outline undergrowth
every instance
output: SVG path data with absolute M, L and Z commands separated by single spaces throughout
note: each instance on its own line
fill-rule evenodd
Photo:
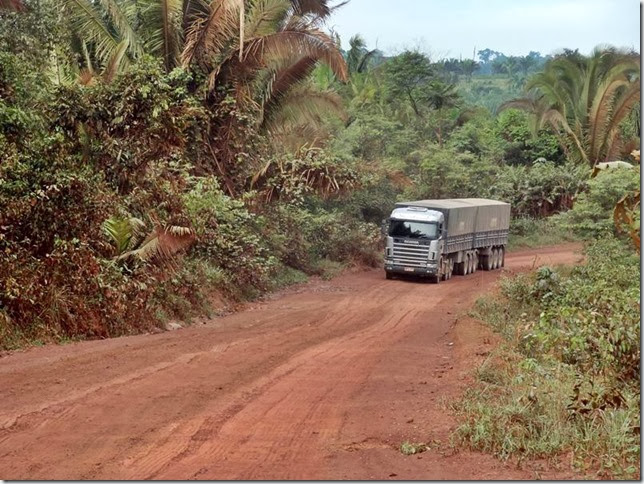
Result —
M 506 340 L 476 371 L 476 383 L 453 408 L 462 422 L 452 436 L 456 443 L 505 458 L 551 458 L 557 460 L 569 454 L 577 471 L 602 478 L 639 478 L 640 441 L 640 350 L 639 258 L 620 242 L 611 238 L 595 242 L 586 249 L 587 263 L 574 268 L 541 268 L 528 274 L 522 274 L 502 280 L 500 295 L 479 299 L 474 315 L 485 321 Z
M 534 248 L 541 247 L 580 240 L 571 229 L 562 227 L 561 225 L 556 223 L 550 218 L 544 218 L 516 217 L 511 220 L 509 237 L 507 246 L 509 250 L 515 250 L 525 248 Z

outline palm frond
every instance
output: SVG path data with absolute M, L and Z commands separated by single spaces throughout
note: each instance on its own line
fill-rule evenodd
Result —
M 113 244 L 116 250 L 118 255 L 120 255 L 128 249 L 132 235 L 131 227 L 128 219 L 115 217 L 111 217 L 104 222 L 102 226 L 103 231 Z
M 142 12 L 143 16 L 143 23 L 148 34 L 145 43 L 146 51 L 152 54 L 161 56 L 163 60 L 166 71 L 170 71 L 179 64 L 183 38 L 182 25 L 184 1 L 179 0 L 148 0 Z
M 302 57 L 310 57 L 327 64 L 341 81 L 347 81 L 347 65 L 335 43 L 327 34 L 315 28 L 311 28 L 308 24 L 299 20 L 294 20 L 281 31 L 248 40 L 243 59 L 250 59 L 258 65 L 264 65 L 272 60 L 286 58 L 296 55 Z
M 123 253 L 117 258 L 120 260 L 131 258 L 135 258 L 145 262 L 154 260 L 163 261 L 168 261 L 176 253 L 189 247 L 195 241 L 196 237 L 194 231 L 190 228 L 179 226 L 166 226 L 156 225 L 155 229 L 145 238 L 138 248 Z
M 599 140 L 604 138 L 607 129 L 611 129 L 608 125 L 611 116 L 616 95 L 619 90 L 628 85 L 628 81 L 621 79 L 612 80 L 608 79 L 601 84 L 591 106 L 589 116 L 589 124 L 590 128 L 589 135 L 589 153 L 593 159 L 598 159 L 599 156 L 598 149 L 601 148 Z
M 266 87 L 263 102 L 263 116 L 269 118 L 271 117 L 274 110 L 279 106 L 279 102 L 293 86 L 301 82 L 309 76 L 315 67 L 317 61 L 310 57 L 303 57 L 298 61 L 279 72 L 273 73 L 272 78 Z
M 332 10 L 328 0 L 290 0 L 295 14 L 299 16 L 313 15 L 320 18 L 324 18 L 330 15 Z
M 542 120 L 551 124 L 556 129 L 561 129 L 566 133 L 573 143 L 581 160 L 588 163 L 589 159 L 580 139 L 570 126 L 567 119 L 563 116 L 561 112 L 555 109 L 550 109 L 543 113 Z
M 119 45 L 116 50 L 112 55 L 107 64 L 102 74 L 103 79 L 107 82 L 111 82 L 118 72 L 128 47 L 128 40 L 123 40 Z
M 239 23 L 239 9 L 243 8 L 242 0 L 213 0 L 209 7 L 208 15 L 196 18 L 192 23 L 187 32 L 183 51 L 181 56 L 182 64 L 186 67 L 196 61 L 198 64 L 205 65 L 206 60 L 216 58 L 228 43 L 238 35 Z
M 356 71 L 358 73 L 363 73 L 366 69 L 371 58 L 377 53 L 377 49 L 373 49 L 364 53 L 357 66 Z
M 137 34 L 132 27 L 134 19 L 138 13 L 137 5 L 128 0 L 121 0 L 118 2 L 115 0 L 100 0 L 103 9 L 110 21 L 111 26 L 114 28 L 118 35 L 119 43 L 126 42 L 128 51 L 132 58 L 136 58 L 142 55 L 143 51 L 143 46 Z
M 603 142 L 605 146 L 604 150 L 610 152 L 610 138 L 609 134 L 613 131 L 618 131 L 618 126 L 640 100 L 641 92 L 639 82 L 634 82 L 629 87 L 615 103 L 610 120 L 607 124 L 606 131 Z
M 61 0 L 65 15 L 69 20 L 73 30 L 86 41 L 93 44 L 97 58 L 103 62 L 107 62 L 117 49 L 120 43 L 120 40 L 107 25 L 98 7 L 86 0 Z
M 288 15 L 291 8 L 290 0 L 258 0 L 251 3 L 246 19 L 244 30 L 247 37 L 252 38 L 260 37 L 277 31 Z
M 346 118 L 342 100 L 337 93 L 330 91 L 318 91 L 306 86 L 302 86 L 295 89 L 290 90 L 287 95 L 283 96 L 277 109 L 264 118 L 261 129 L 269 132 L 280 129 L 285 131 L 289 127 L 308 123 L 317 126 L 322 124 L 324 116 L 333 115 Z

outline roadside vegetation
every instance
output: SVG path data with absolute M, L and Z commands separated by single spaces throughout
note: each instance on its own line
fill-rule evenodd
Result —
M 640 447 L 640 351 L 639 256 L 621 241 L 608 237 L 596 241 L 587 246 L 585 264 L 572 268 L 556 268 L 546 267 L 503 280 L 498 296 L 479 299 L 475 314 L 504 336 L 506 342 L 494 351 L 476 371 L 476 383 L 453 408 L 462 422 L 454 434 L 456 442 L 506 458 L 553 458 L 589 477 L 633 479 L 639 477 Z
M 634 479 L 640 476 L 640 257 L 628 236 L 619 236 L 614 223 L 615 206 L 625 195 L 639 188 L 639 169 L 603 171 L 589 181 L 589 189 L 580 195 L 572 210 L 550 218 L 547 222 L 553 230 L 570 230 L 586 241 L 584 264 L 574 267 L 546 267 L 502 279 L 499 294 L 479 299 L 474 314 L 502 334 L 505 340 L 476 371 L 476 383 L 453 408 L 462 422 L 454 434 L 455 441 L 475 449 L 491 452 L 503 458 L 541 457 L 561 461 L 588 477 Z

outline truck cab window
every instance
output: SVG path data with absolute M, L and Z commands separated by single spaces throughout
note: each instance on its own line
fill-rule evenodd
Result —
M 438 225 L 434 223 L 398 220 L 392 220 L 389 229 L 389 236 L 422 239 L 436 239 L 438 236 Z

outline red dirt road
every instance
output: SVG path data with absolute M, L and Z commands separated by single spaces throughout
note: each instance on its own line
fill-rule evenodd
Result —
M 446 443 L 456 423 L 444 403 L 457 398 L 496 339 L 482 325 L 465 316 L 475 299 L 492 288 L 501 271 L 475 273 L 435 285 L 415 281 L 385 280 L 382 269 L 342 275 L 332 281 L 315 281 L 250 306 L 241 312 L 178 331 L 33 349 L 0 358 L 0 479 L 398 479 L 502 479 L 567 478 L 566 473 L 505 464 L 487 455 L 463 451 L 455 453 Z M 506 255 L 506 272 L 543 264 L 575 263 L 580 260 L 579 246 L 567 245 Z M 397 450 L 405 440 L 419 442 L 437 441 L 436 449 L 406 457 Z

